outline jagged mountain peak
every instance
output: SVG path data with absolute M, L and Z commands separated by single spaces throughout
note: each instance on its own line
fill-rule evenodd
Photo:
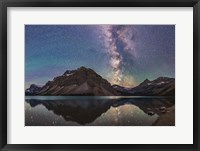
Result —
M 113 88 L 117 90 L 120 95 L 125 95 L 148 96 L 174 96 L 175 94 L 175 79 L 173 78 L 164 77 L 160 77 L 156 79 L 151 81 L 147 79 L 146 79 L 141 83 L 137 86 L 133 88 L 129 89 L 116 85 L 113 85 Z
M 149 82 L 151 80 L 148 79 L 146 79 L 142 82 Z
M 89 95 L 106 96 L 117 95 L 117 92 L 112 88 L 110 83 L 105 79 L 104 79 L 93 70 L 91 68 L 87 68 L 83 66 L 75 70 L 66 70 L 63 75 L 55 77 L 52 81 L 47 82 L 40 92 L 40 95 Z
M 63 75 L 66 76 L 68 76 L 74 73 L 75 72 L 77 71 L 75 70 L 66 70 Z
M 135 95 L 158 95 L 156 96 L 163 95 L 174 96 L 175 94 L 175 79 L 173 78 L 164 77 L 160 77 L 156 79 L 151 81 L 147 80 L 146 80 L 136 87 L 131 90 L 131 92 Z
M 143 82 L 138 85 L 138 86 L 142 86 L 148 84 L 146 83 L 152 82 L 148 79 L 145 79 Z
M 42 88 L 42 87 L 39 86 L 35 84 L 31 84 L 29 88 L 25 90 L 25 94 L 28 95 L 36 94 L 39 93 Z
M 30 88 L 41 87 L 35 84 L 31 84 L 30 87 Z
M 142 83 L 146 83 L 151 81 L 149 79 L 145 79 Z
M 82 66 L 77 69 L 79 70 L 87 70 L 91 68 L 87 68 L 83 66 Z

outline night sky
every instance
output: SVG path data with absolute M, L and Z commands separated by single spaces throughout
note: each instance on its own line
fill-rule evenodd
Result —
M 146 79 L 153 80 L 161 76 L 168 77 L 175 77 L 175 25 L 25 25 L 25 75 L 26 89 L 32 84 L 43 85 L 48 81 L 51 80 L 56 76 L 62 75 L 67 70 L 77 69 L 82 66 L 93 69 L 100 75 L 112 84 L 118 84 L 127 87 L 134 87 Z

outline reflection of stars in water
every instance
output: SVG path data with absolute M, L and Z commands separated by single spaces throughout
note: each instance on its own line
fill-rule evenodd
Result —
M 137 126 L 143 125 L 145 126 L 152 125 L 152 123 L 159 117 L 156 114 L 152 116 L 150 116 L 143 112 L 141 109 L 134 105 L 126 104 L 125 105 L 117 107 L 112 107 L 105 113 L 97 119 L 92 123 L 88 124 L 89 125 L 125 125 L 130 126 L 128 125 Z
M 98 118 L 93 122 L 85 125 L 87 125 L 134 125 L 150 125 L 157 119 L 157 115 L 151 116 L 148 115 L 142 111 L 137 107 L 134 105 L 127 104 L 122 106 L 116 107 L 111 107 L 108 111 L 104 113 Z M 51 126 L 58 125 L 78 125 L 77 123 L 68 121 L 69 122 L 64 121 L 63 117 L 60 114 L 59 116 L 55 115 L 52 111 L 44 112 L 47 110 L 42 106 L 40 105 L 31 109 L 35 111 L 34 113 L 33 111 L 30 117 L 27 111 L 26 114 L 26 121 L 27 119 L 28 115 L 30 119 L 29 121 L 29 125 L 38 125 L 42 124 L 43 125 L 53 125 Z
M 52 111 L 50 113 L 44 106 L 40 105 L 37 106 L 32 108 L 26 103 L 25 106 L 25 120 L 26 126 L 30 126 L 29 125 L 33 126 L 35 125 L 40 126 L 45 125 L 43 126 L 48 125 L 63 125 L 65 124 L 65 120 L 60 116 L 55 115 Z
M 129 104 L 123 104 L 119 106 L 118 105 L 114 105 L 110 107 L 107 111 L 103 113 L 95 119 L 90 123 L 84 125 L 95 125 L 99 126 L 103 125 L 108 126 L 116 125 L 123 126 L 121 125 L 128 126 L 140 126 L 140 125 L 144 126 L 148 126 L 152 125 L 157 119 L 159 115 L 155 114 L 151 116 L 144 112 L 145 111 L 138 107 L 132 104 L 128 103 Z M 61 115 L 57 115 L 56 113 L 51 110 L 48 109 L 42 105 L 39 105 L 31 107 L 28 103 L 25 103 L 25 120 L 26 126 L 45 125 L 53 126 L 60 125 L 66 125 L 70 126 L 81 125 L 76 122 L 70 121 L 66 121 Z M 67 116 L 69 115 L 64 115 Z
M 31 117 L 31 121 L 34 122 L 33 117 L 32 115 Z

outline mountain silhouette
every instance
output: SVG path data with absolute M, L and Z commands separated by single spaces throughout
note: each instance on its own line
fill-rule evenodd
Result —
M 93 70 L 89 68 L 83 67 L 81 67 L 75 70 L 69 70 L 65 71 L 63 75 L 55 77 L 52 81 L 48 81 L 43 87 L 40 87 L 34 84 L 32 84 L 29 88 L 25 90 L 25 95 L 38 95 L 45 96 L 43 95 L 54 96 L 94 96 L 135 96 L 174 96 L 175 94 L 175 79 L 173 78 L 164 77 L 160 77 L 152 81 L 151 81 L 147 79 L 137 86 L 133 88 L 127 88 L 122 86 L 116 85 L 111 85 L 107 80 L 103 78 Z
M 164 77 L 160 77 L 156 79 L 151 81 L 147 79 L 145 80 L 137 86 L 133 88 L 126 88 L 116 85 L 113 86 L 113 87 L 120 95 L 124 95 L 141 96 L 175 96 L 175 79 L 173 78 Z
M 63 75 L 56 77 L 51 81 L 47 82 L 36 95 L 51 95 L 55 96 L 70 95 L 78 95 L 97 96 L 111 96 L 118 95 L 115 89 L 113 89 L 111 85 L 108 81 L 104 79 L 93 70 L 89 68 L 81 67 L 76 70 L 70 70 L 72 71 L 67 70 Z

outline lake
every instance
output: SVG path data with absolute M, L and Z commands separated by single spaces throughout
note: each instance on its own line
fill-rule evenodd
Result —
M 158 97 L 128 96 L 110 96 L 103 97 L 93 96 L 25 96 L 25 126 L 150 126 L 154 125 L 169 126 L 175 126 L 175 97 Z

